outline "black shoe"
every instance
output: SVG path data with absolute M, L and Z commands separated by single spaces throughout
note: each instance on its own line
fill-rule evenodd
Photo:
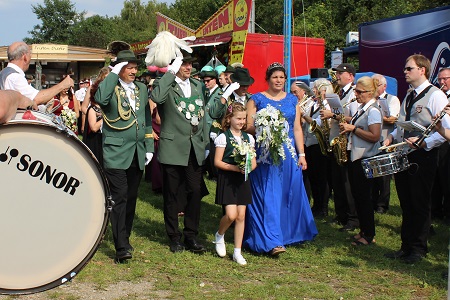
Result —
M 206 251 L 206 248 L 195 240 L 196 239 L 185 239 L 185 248 L 195 253 L 202 253 Z
M 179 241 L 171 241 L 170 246 L 170 251 L 174 253 L 180 252 L 184 251 L 184 245 Z
M 346 232 L 353 231 L 357 229 L 357 227 L 351 224 L 349 224 L 347 223 L 346 225 L 339 229 L 339 231 L 344 232 Z
M 376 209 L 376 213 L 380 214 L 384 214 L 388 211 L 386 209 L 382 207 L 379 207 Z
M 386 253 L 384 255 L 385 258 L 394 259 L 400 259 L 410 255 L 406 252 L 400 249 L 400 250 L 392 252 Z
M 418 253 L 411 253 L 411 254 L 402 258 L 402 261 L 407 264 L 413 264 L 418 262 L 422 260 L 423 257 L 424 256 Z
M 127 260 L 132 258 L 132 254 L 127 250 L 126 251 L 120 252 L 116 252 L 115 261 L 117 263 L 122 263 L 126 261 Z

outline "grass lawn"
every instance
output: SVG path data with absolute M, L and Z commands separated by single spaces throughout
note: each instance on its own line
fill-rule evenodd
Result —
M 151 287 L 143 290 L 131 292 L 125 297 L 117 296 L 106 299 L 309 299 L 447 299 L 447 280 L 441 277 L 448 267 L 448 255 L 449 233 L 448 226 L 441 223 L 434 223 L 436 234 L 430 238 L 430 252 L 425 259 L 414 265 L 407 265 L 399 261 L 394 261 L 383 258 L 383 253 L 400 248 L 399 230 L 401 222 L 401 212 L 395 189 L 392 184 L 391 207 L 387 214 L 376 216 L 376 244 L 366 247 L 351 247 L 351 234 L 339 232 L 338 227 L 327 222 L 333 218 L 333 203 L 330 202 L 330 217 L 316 220 L 319 233 L 314 241 L 300 245 L 288 247 L 287 252 L 276 258 L 244 252 L 249 265 L 240 266 L 231 260 L 233 248 L 231 228 L 226 235 L 228 257 L 220 258 L 215 254 L 213 240 L 222 212 L 222 208 L 214 204 L 215 182 L 206 181 L 211 194 L 203 199 L 199 239 L 208 247 L 208 252 L 202 255 L 186 252 L 174 254 L 170 252 L 163 222 L 163 196 L 153 194 L 149 183 L 143 181 L 141 185 L 135 225 L 131 243 L 135 247 L 134 258 L 129 263 L 117 265 L 113 263 L 114 249 L 109 228 L 101 246 L 91 261 L 72 282 L 88 283 L 100 292 L 108 289 L 114 294 L 110 286 L 125 281 L 137 285 L 144 282 L 151 282 Z M 80 299 L 78 295 L 57 288 L 44 293 L 50 299 Z

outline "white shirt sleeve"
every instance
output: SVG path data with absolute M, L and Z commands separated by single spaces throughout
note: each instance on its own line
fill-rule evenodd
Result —
M 32 100 L 34 100 L 34 99 L 39 92 L 40 91 L 29 85 L 25 77 L 18 73 L 13 73 L 9 75 L 8 75 L 5 81 L 5 90 L 14 90 L 19 92 L 26 97 Z
M 225 148 L 226 146 L 226 137 L 224 133 L 221 133 L 214 141 L 216 149 L 217 148 Z
M 430 95 L 430 99 L 427 106 L 431 112 L 433 117 L 441 112 L 448 103 L 448 100 L 445 94 L 441 90 L 437 90 Z M 441 136 L 438 132 L 435 131 L 425 139 L 426 147 L 425 149 L 428 151 L 435 147 L 440 145 L 445 142 L 445 138 Z M 442 120 L 442 126 L 445 128 L 450 129 L 450 117 L 446 114 Z
M 254 137 L 250 134 L 248 134 L 249 138 L 250 145 L 253 147 L 255 147 L 255 141 Z
M 400 102 L 398 98 L 399 97 L 394 96 L 393 95 L 389 104 L 389 111 L 390 117 L 396 117 L 398 118 L 400 111 Z
M 382 122 L 382 117 L 380 111 L 377 109 L 373 109 L 373 108 L 368 111 L 368 124 L 369 126 L 375 124 L 381 124 Z

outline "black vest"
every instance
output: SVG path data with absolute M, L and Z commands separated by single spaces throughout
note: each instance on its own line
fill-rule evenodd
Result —
M 234 139 L 234 138 L 229 128 L 228 130 L 224 132 L 226 139 L 226 146 L 222 160 L 224 162 L 231 164 L 236 165 L 236 162 L 234 161 L 234 157 L 232 157 L 233 151 L 235 148 L 231 143 L 230 139 Z M 241 131 L 242 135 L 241 138 L 243 141 L 250 142 L 249 135 L 245 132 Z

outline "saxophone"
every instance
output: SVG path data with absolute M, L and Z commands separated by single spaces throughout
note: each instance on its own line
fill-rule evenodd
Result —
M 323 125 L 319 126 L 315 120 L 312 120 L 309 127 L 308 131 L 314 134 L 315 135 L 321 150 L 321 153 L 325 156 L 327 156 L 332 150 L 329 143 L 330 129 L 329 120 L 323 120 Z M 318 98 L 320 110 L 325 109 L 322 98 Z
M 331 140 L 330 145 L 335 156 L 338 165 L 342 166 L 348 161 L 347 148 L 347 137 L 346 133 L 343 133 L 336 137 Z M 339 118 L 339 123 L 346 123 L 344 114 L 341 114 Z

